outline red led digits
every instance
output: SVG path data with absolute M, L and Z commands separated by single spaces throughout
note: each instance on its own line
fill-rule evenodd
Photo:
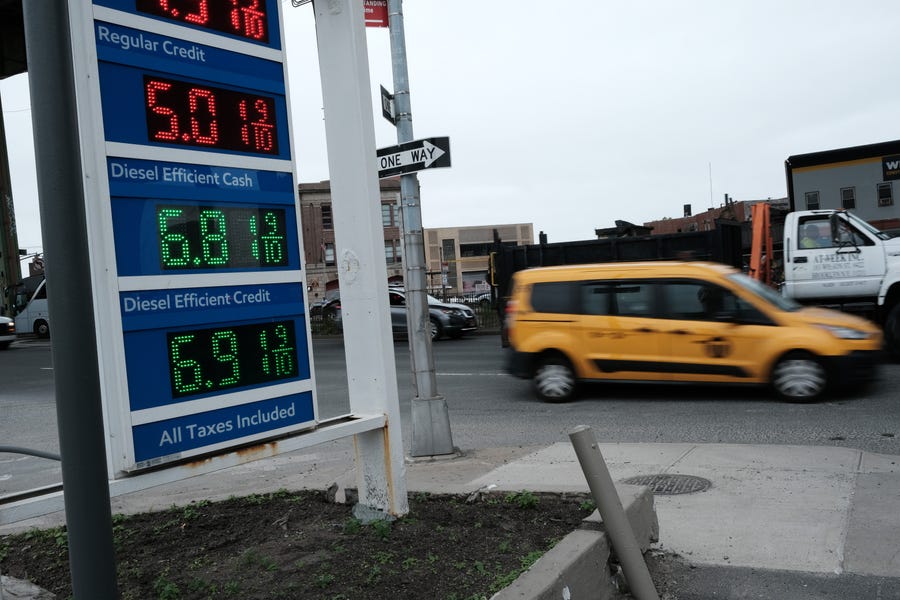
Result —
M 202 28 L 210 29 L 255 41 L 267 43 L 269 39 L 267 24 L 268 18 L 266 0 L 136 0 L 136 9 L 141 12 Z
M 177 140 L 179 131 L 178 124 L 178 118 L 173 109 L 158 104 L 158 93 L 167 91 L 171 88 L 171 84 L 161 81 L 151 80 L 145 84 L 146 96 L 146 106 L 153 114 L 158 115 L 164 118 L 162 122 L 168 121 L 169 130 L 160 127 L 154 132 L 153 136 L 154 140 L 167 141 Z M 160 123 L 159 119 L 156 123 Z
M 270 152 L 274 142 L 274 123 L 270 121 L 269 106 L 261 99 L 257 99 L 254 103 L 253 109 L 258 117 L 256 121 L 250 122 L 247 101 L 242 101 L 240 105 L 240 116 L 243 123 L 241 130 L 241 141 L 259 152 Z
M 148 141 L 272 155 L 278 154 L 277 124 L 274 98 L 253 93 L 246 93 L 210 86 L 192 84 L 187 82 L 148 76 L 144 76 L 145 102 Z
M 191 130 L 193 139 L 197 144 L 215 146 L 219 139 L 215 97 L 211 90 L 200 88 L 191 88 L 188 95 L 189 99 L 189 109 L 191 117 Z M 201 117 L 205 117 L 207 134 L 203 135 L 201 131 Z
M 230 0 L 232 5 L 231 16 L 231 24 L 234 32 L 239 32 L 246 37 L 261 41 L 267 38 L 265 24 L 265 15 L 264 6 L 260 7 L 260 0 L 251 0 L 248 2 L 242 2 L 239 0 Z

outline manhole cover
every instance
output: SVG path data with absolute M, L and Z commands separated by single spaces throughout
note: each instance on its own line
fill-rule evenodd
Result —
M 685 494 L 705 491 L 711 487 L 711 481 L 700 477 L 687 475 L 673 474 L 657 474 L 633 477 L 623 480 L 623 483 L 650 487 L 654 494 L 663 495 L 670 495 Z

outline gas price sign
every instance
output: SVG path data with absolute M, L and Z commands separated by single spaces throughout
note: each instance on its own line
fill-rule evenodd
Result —
M 136 7 L 139 12 L 153 15 L 196 27 L 206 28 L 256 41 L 268 42 L 268 12 L 265 0 L 231 0 L 227 2 L 204 0 L 137 0 Z
M 71 32 L 76 49 L 94 45 L 96 53 L 76 51 L 76 75 L 82 82 L 78 97 L 84 156 L 96 158 L 99 178 L 86 178 L 88 218 L 109 224 L 111 235 L 97 237 L 91 248 L 92 271 L 115 273 L 116 289 L 95 291 L 97 311 L 114 318 L 97 320 L 102 362 L 123 367 L 104 373 L 103 387 L 111 458 L 111 477 L 296 433 L 315 426 L 317 418 L 311 365 L 304 273 L 288 117 L 279 3 L 274 0 L 94 0 L 90 7 L 76 9 Z M 102 126 L 91 116 L 102 115 Z
M 157 205 L 157 230 L 159 245 L 160 268 L 164 270 L 175 270 L 189 268 L 216 268 L 229 269 L 247 267 L 261 268 L 272 267 L 285 267 L 288 263 L 288 249 L 286 229 L 286 209 L 280 208 L 261 209 L 226 206 L 197 206 Z
M 145 106 L 149 141 L 270 154 L 278 154 L 275 101 L 272 97 L 236 92 L 212 86 L 196 84 L 153 76 L 144 75 Z

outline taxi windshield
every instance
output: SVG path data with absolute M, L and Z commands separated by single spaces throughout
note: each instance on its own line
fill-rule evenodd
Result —
M 793 300 L 782 296 L 779 292 L 768 286 L 742 273 L 736 273 L 728 276 L 729 279 L 748 291 L 757 296 L 776 306 L 783 311 L 794 312 L 801 309 L 803 307 Z

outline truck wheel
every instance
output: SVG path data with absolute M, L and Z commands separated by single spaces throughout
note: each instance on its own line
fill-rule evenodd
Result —
M 771 377 L 771 384 L 777 394 L 783 399 L 790 402 L 812 402 L 820 398 L 827 389 L 828 382 L 827 373 L 824 367 L 812 354 L 800 351 L 788 353 L 778 362 L 773 369 Z
M 536 396 L 545 402 L 554 403 L 566 402 L 574 398 L 576 386 L 576 379 L 574 371 L 566 358 L 558 355 L 551 355 L 537 359 L 538 363 L 534 373 L 533 384 Z
M 897 303 L 889 312 L 884 325 L 884 348 L 892 355 L 894 359 L 900 359 L 900 303 Z
M 50 334 L 49 325 L 45 320 L 39 320 L 34 323 L 33 331 L 38 337 L 43 338 L 49 338 Z

